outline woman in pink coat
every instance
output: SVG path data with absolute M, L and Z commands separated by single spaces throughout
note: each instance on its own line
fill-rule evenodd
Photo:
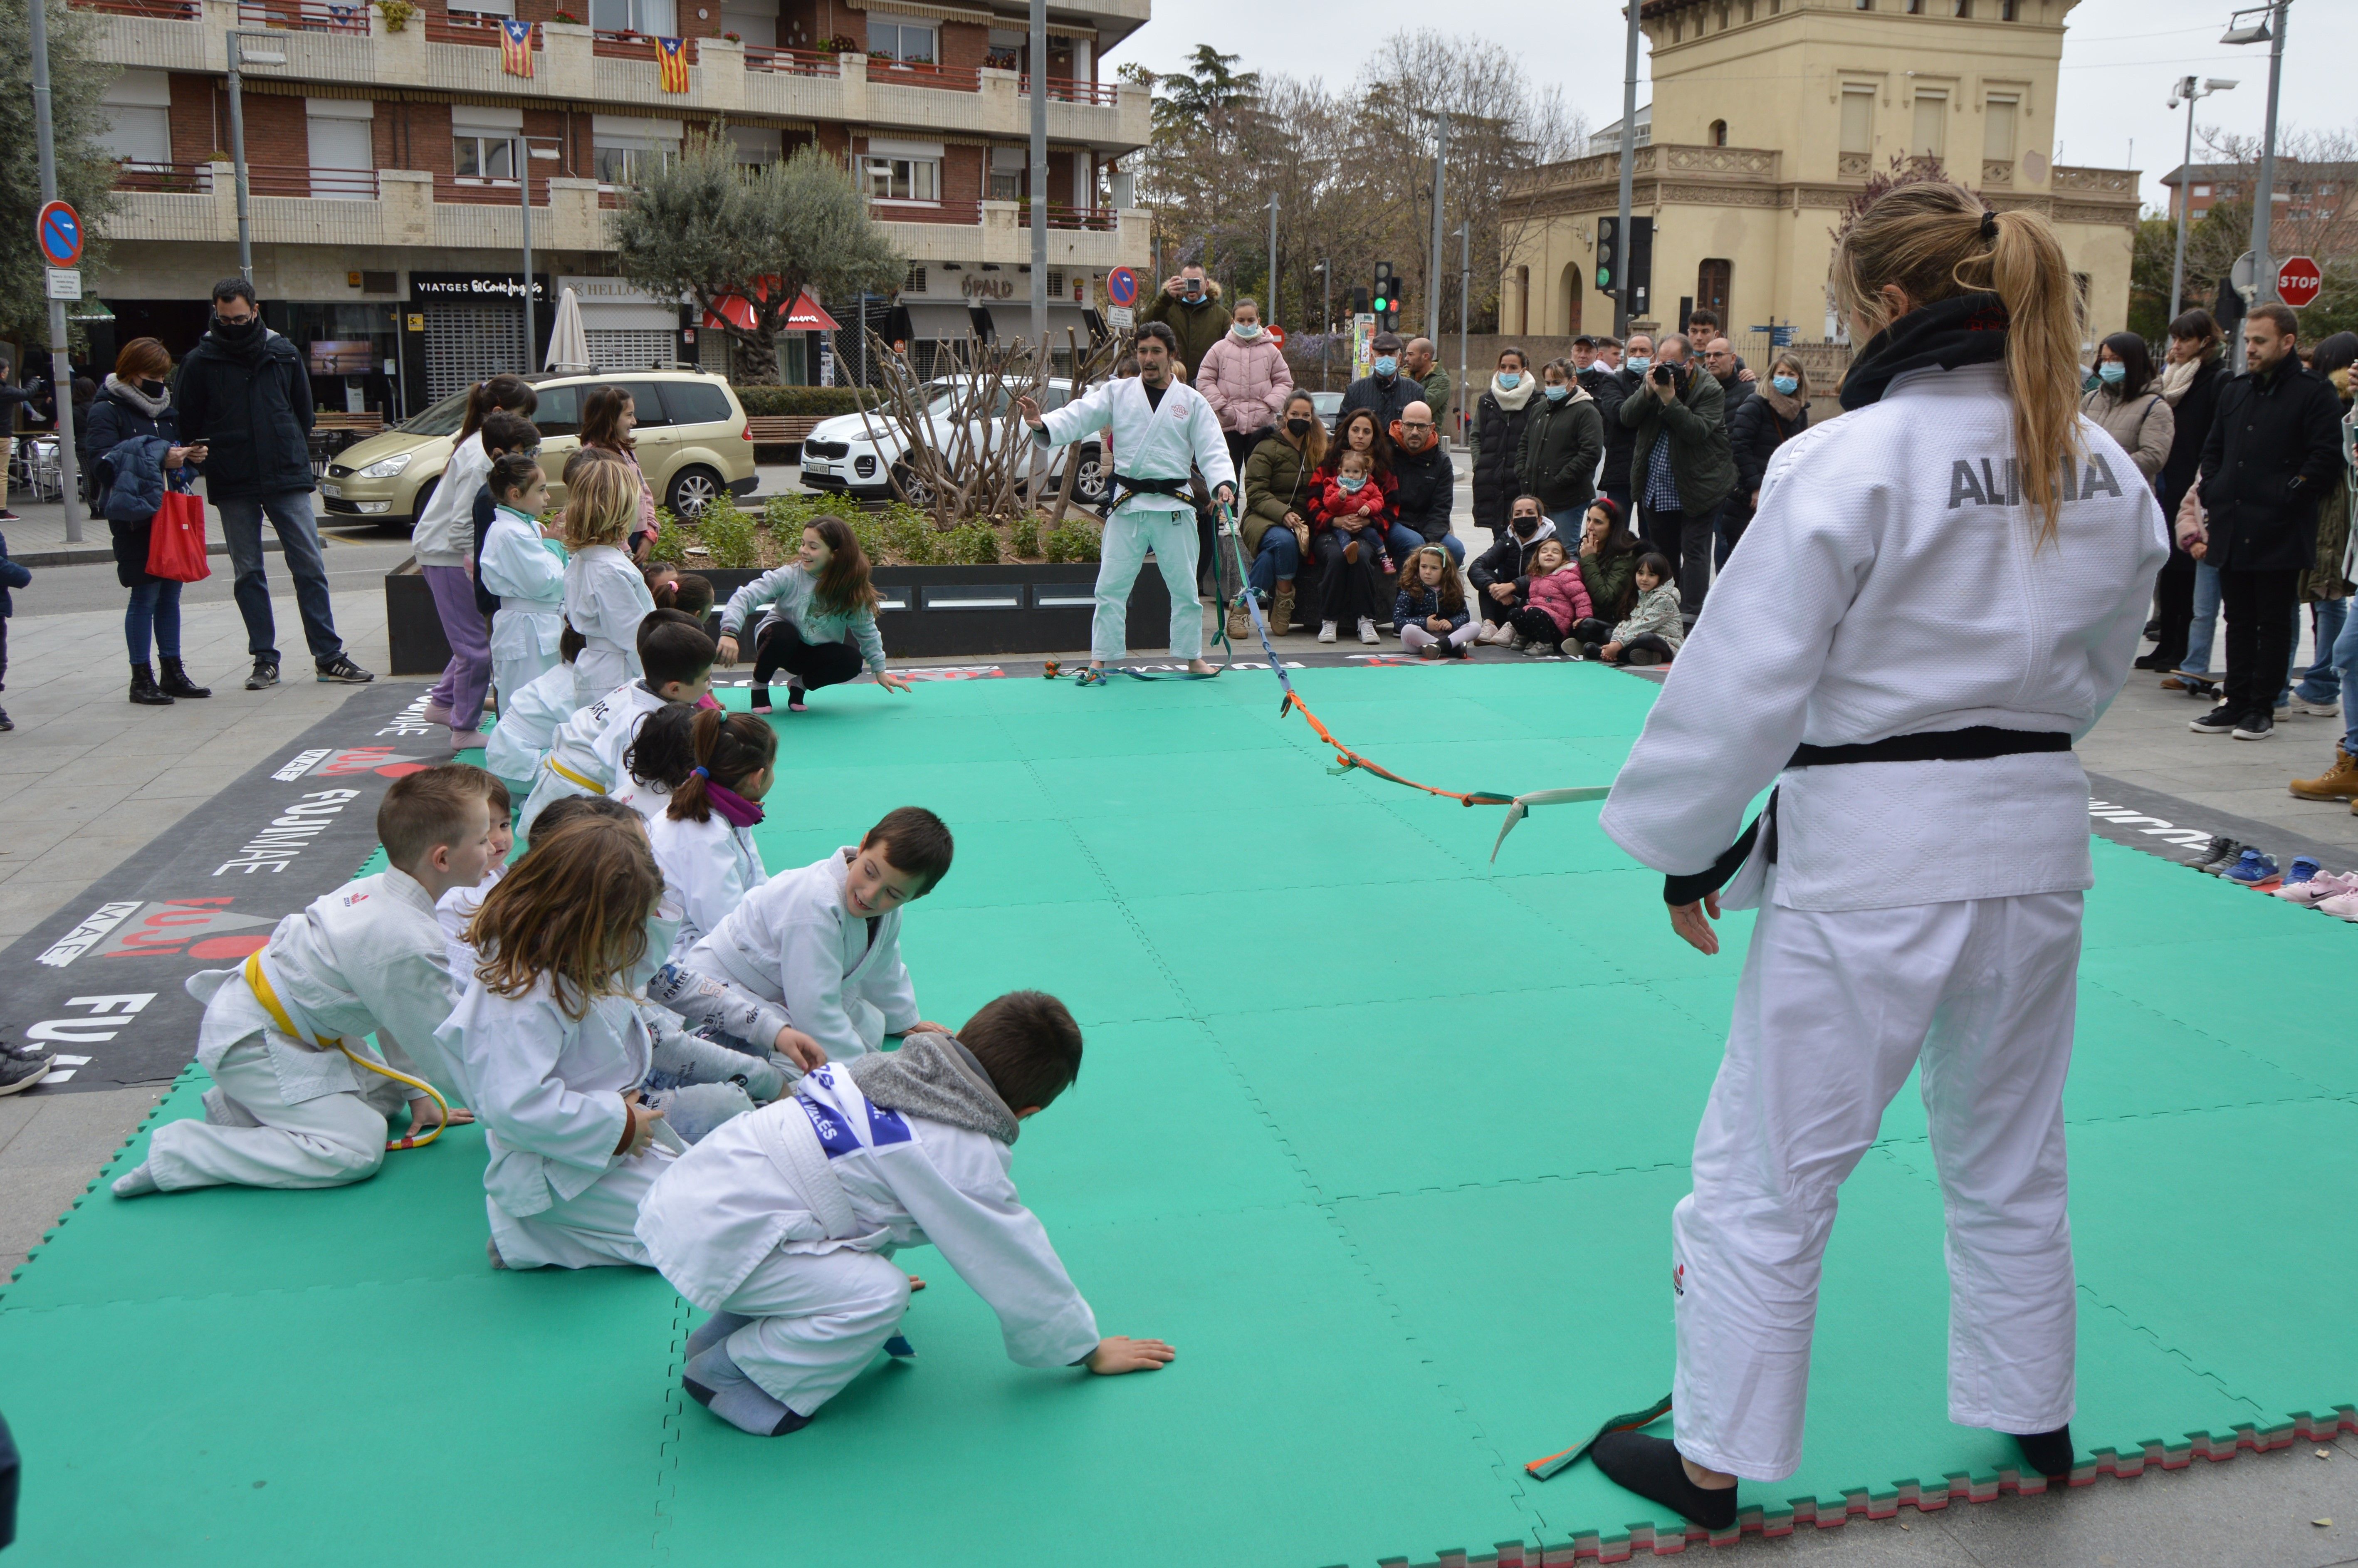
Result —
M 1275 339 L 1260 324 L 1256 301 L 1247 298 L 1237 301 L 1229 331 L 1205 352 L 1201 365 L 1193 368 L 1192 384 L 1217 416 L 1232 459 L 1240 472 L 1246 456 L 1274 430 L 1294 383 Z

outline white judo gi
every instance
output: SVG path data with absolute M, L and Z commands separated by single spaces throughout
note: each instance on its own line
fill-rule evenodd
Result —
M 849 1382 L 895 1331 L 910 1297 L 908 1277 L 888 1259 L 896 1248 L 932 1244 L 1000 1317 L 1009 1358 L 1030 1368 L 1066 1367 L 1087 1356 L 1099 1342 L 1095 1318 L 1011 1179 L 1011 1145 L 984 1132 L 872 1105 L 840 1063 L 808 1075 L 791 1096 L 725 1124 L 665 1170 L 642 1203 L 637 1232 L 650 1260 L 679 1293 L 702 1309 L 753 1318 L 727 1339 L 728 1357 L 772 1397 L 806 1417 Z
M 511 697 L 560 662 L 560 640 L 565 622 L 566 556 L 557 543 L 543 536 L 537 520 L 500 504 L 479 544 L 479 568 L 483 588 L 500 597 L 502 604 L 492 619 L 490 643 L 495 686 L 501 697 L 503 720 Z
M 683 918 L 669 958 L 680 959 L 754 890 L 767 883 L 768 875 L 749 828 L 735 827 L 715 808 L 706 822 L 674 818 L 665 813 L 657 813 L 649 820 L 648 830 L 654 858 L 665 877 L 666 902 L 679 906 Z
M 1236 481 L 1217 417 L 1199 393 L 1175 380 L 1151 404 L 1142 380 L 1132 377 L 1109 381 L 1045 416 L 1035 438 L 1051 447 L 1108 430 L 1120 474 L 1141 479 L 1189 481 L 1191 463 L 1213 490 Z M 1092 659 L 1117 662 L 1126 655 L 1128 600 L 1148 549 L 1153 550 L 1171 600 L 1169 645 L 1173 658 L 1195 659 L 1202 654 L 1202 611 L 1196 596 L 1199 551 L 1193 503 L 1186 496 L 1127 492 L 1104 527 L 1092 633 Z
M 624 551 L 611 546 L 592 546 L 573 556 L 565 567 L 562 602 L 565 619 L 587 643 L 576 659 L 577 706 L 585 706 L 617 686 L 637 680 L 644 674 L 635 648 L 640 623 L 656 609 L 640 569 Z
M 503 1260 L 512 1268 L 644 1264 L 649 1260 L 633 1230 L 639 1201 L 671 1156 L 656 1143 L 628 1158 L 616 1155 L 629 1119 L 622 1096 L 644 1084 L 652 1065 L 654 1041 L 634 997 L 599 995 L 579 1020 L 567 1017 L 546 978 L 523 997 L 501 997 L 477 980 L 471 984 L 437 1034 L 458 1086 L 483 1127 L 490 1157 L 483 1180 L 491 1234 Z
M 281 921 L 258 957 L 263 984 L 297 1033 L 288 1033 L 241 968 L 201 971 L 184 982 L 189 994 L 206 1005 L 196 1054 L 226 1102 L 208 1104 L 206 1119 L 166 1122 L 152 1136 L 146 1164 L 164 1192 L 224 1183 L 282 1189 L 344 1184 L 373 1174 L 384 1159 L 388 1118 L 418 1091 L 356 1065 L 318 1038 L 341 1038 L 353 1051 L 414 1076 L 447 1084 L 433 1034 L 457 999 L 434 901 L 416 880 L 395 868 L 340 887 Z
M 816 1039 L 832 1060 L 846 1060 L 880 1048 L 886 1034 L 903 1033 L 921 1018 L 897 941 L 903 912 L 897 908 L 870 920 L 854 916 L 843 903 L 843 890 L 854 848 L 849 847 L 816 863 L 770 879 L 742 898 L 686 957 L 687 968 L 729 979 L 765 1001 L 783 1004 L 794 1027 Z
M 2019 1435 L 2053 1431 L 2072 1416 L 2074 1306 L 2061 1095 L 2071 1053 L 2082 891 L 2092 883 L 2084 773 L 2068 750 L 1984 758 L 1784 767 L 1801 742 L 1827 747 L 1971 728 L 2084 735 L 2124 684 L 2167 544 L 2158 503 L 2118 444 L 2089 419 L 2055 544 L 2037 545 L 2041 514 L 2014 493 L 2010 403 L 1999 364 L 1898 375 L 1879 400 L 1789 440 L 1768 463 L 1758 514 L 1719 579 L 1603 810 L 1604 831 L 1640 861 L 1671 874 L 1703 872 L 1736 838 L 1747 806 L 1780 773 L 1771 866 L 1765 832 L 1727 892 L 1730 907 L 1759 907 L 1724 1059 L 1696 1141 L 1693 1191 L 1673 1214 L 1677 1445 L 1694 1463 L 1752 1480 L 1778 1480 L 1798 1468 L 1819 1272 L 1840 1186 L 1876 1136 L 1884 1107 L 1917 1064 L 1948 1214 L 1951 1420 Z
M 540 773 L 558 726 L 579 709 L 574 668 L 560 663 L 516 691 L 501 690 L 497 721 L 485 744 L 485 768 L 508 785 L 514 804 L 520 806 L 526 801 Z
M 623 759 L 645 716 L 665 706 L 665 701 L 635 678 L 580 708 L 559 723 L 537 768 L 530 792 L 517 820 L 517 832 L 528 840 L 538 813 L 550 802 L 570 796 L 613 794 L 619 783 L 626 779 Z M 633 792 L 633 802 L 644 816 L 661 808 L 668 795 Z

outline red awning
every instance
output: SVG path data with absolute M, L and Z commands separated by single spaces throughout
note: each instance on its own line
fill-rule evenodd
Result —
M 798 297 L 788 315 L 784 330 L 838 330 L 838 324 L 806 293 Z M 740 296 L 729 296 L 718 302 L 718 313 L 708 310 L 701 324 L 708 328 L 719 328 L 728 323 L 749 331 L 755 326 L 755 313 L 751 304 Z M 758 296 L 766 298 L 766 290 L 757 290 Z

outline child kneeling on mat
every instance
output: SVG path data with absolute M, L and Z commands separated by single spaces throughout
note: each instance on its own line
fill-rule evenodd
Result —
M 889 1259 L 896 1248 L 932 1244 L 999 1315 L 1009 1357 L 1029 1368 L 1082 1367 L 1104 1376 L 1161 1368 L 1175 1352 L 1160 1340 L 1099 1336 L 1094 1314 L 1067 1275 L 1038 1218 L 1023 1206 L 1008 1173 L 1021 1122 L 1052 1103 L 1077 1076 L 1084 1042 L 1065 1004 L 1039 991 L 1016 991 L 988 1003 L 954 1036 L 936 1028 L 911 1034 L 898 1052 L 817 1068 L 786 1098 L 720 1128 L 662 1173 L 641 1205 L 636 1233 L 648 1257 L 680 1294 L 713 1315 L 688 1338 L 683 1384 L 688 1394 L 744 1432 L 774 1437 L 800 1429 L 882 1350 L 899 1357 L 915 1354 L 900 1331 L 911 1281 Z
M 204 1117 L 166 1123 L 154 1132 L 146 1162 L 112 1184 L 118 1198 L 217 1184 L 308 1189 L 348 1184 L 373 1175 L 384 1158 L 389 1118 L 407 1101 L 414 1137 L 439 1125 L 444 1114 L 424 1088 L 415 1059 L 433 1060 L 434 1033 L 458 998 L 435 905 L 445 892 L 481 881 L 490 858 L 491 816 L 478 770 L 448 764 L 397 778 L 379 806 L 375 827 L 390 863 L 387 870 L 350 882 L 281 920 L 266 945 L 240 968 L 201 971 L 185 981 L 187 991 L 206 1006 L 195 1056 L 216 1084 L 203 1095 Z
M 708 696 L 715 644 L 693 618 L 680 611 L 657 610 L 645 616 L 636 638 L 637 654 L 645 673 L 583 706 L 557 727 L 516 827 L 529 841 L 539 812 L 551 801 L 573 795 L 612 794 L 628 780 L 622 760 L 646 715 L 669 704 L 695 706 Z M 665 801 L 660 791 L 632 790 L 632 804 L 644 815 L 661 810 Z

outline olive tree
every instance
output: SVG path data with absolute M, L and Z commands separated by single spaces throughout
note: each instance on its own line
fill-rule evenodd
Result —
M 817 298 L 839 300 L 864 292 L 889 292 L 906 276 L 906 262 L 873 222 L 847 170 L 815 146 L 804 146 L 785 159 L 755 166 L 741 163 L 723 130 L 690 137 L 672 161 L 646 160 L 611 229 L 619 272 L 637 287 L 665 297 L 682 294 L 719 321 L 743 352 L 750 379 L 773 382 L 778 376 L 777 339 L 795 301 L 807 290 Z M 750 308 L 752 326 L 742 326 L 719 307 L 733 297 Z

